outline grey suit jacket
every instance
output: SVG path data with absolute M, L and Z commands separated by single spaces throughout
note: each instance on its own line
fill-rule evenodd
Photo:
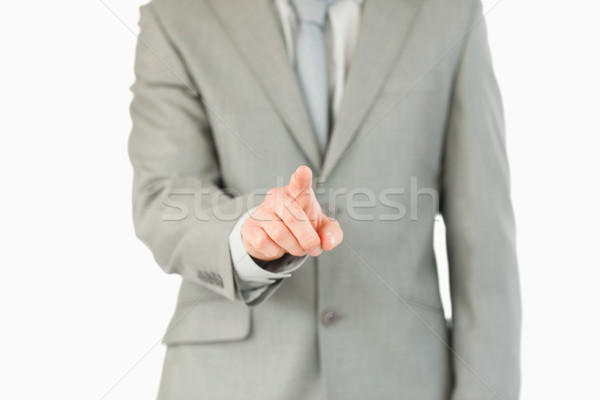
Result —
M 365 3 L 359 39 L 346 84 L 344 99 L 322 161 L 294 71 L 289 66 L 279 24 L 269 0 L 155 0 L 141 8 L 141 31 L 137 48 L 131 110 L 133 125 L 128 149 L 134 170 L 133 210 L 136 232 L 165 271 L 183 276 L 177 308 L 163 340 L 168 346 L 159 398 L 170 399 L 490 399 L 518 399 L 519 388 L 520 297 L 501 101 L 492 68 L 480 0 L 370 0 Z M 303 163 L 314 169 L 317 198 L 338 219 L 345 233 L 344 242 L 332 252 L 310 259 L 291 277 L 271 286 L 267 294 L 248 306 L 241 299 L 226 238 L 243 210 L 259 204 L 263 197 L 250 194 L 285 184 L 294 170 Z M 432 241 L 434 219 L 439 210 L 447 226 L 453 319 L 450 339 L 441 307 Z

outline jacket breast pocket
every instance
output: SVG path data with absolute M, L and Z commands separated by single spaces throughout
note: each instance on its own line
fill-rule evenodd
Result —
M 448 83 L 444 76 L 440 71 L 423 69 L 424 70 L 403 70 L 392 74 L 386 81 L 382 89 L 381 95 L 404 96 L 408 96 L 412 94 L 438 94 L 447 90 Z
M 193 344 L 234 341 L 243 340 L 249 336 L 251 327 L 251 309 L 245 305 L 225 299 L 213 292 L 206 293 L 206 289 L 194 284 L 189 284 L 197 288 L 192 288 L 184 283 L 180 291 L 180 296 L 176 310 L 163 337 L 163 343 L 167 345 L 184 344 Z M 198 296 L 191 295 L 190 291 L 195 292 Z

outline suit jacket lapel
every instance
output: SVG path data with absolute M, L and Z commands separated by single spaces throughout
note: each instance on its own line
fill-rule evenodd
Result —
M 349 68 L 349 73 L 340 110 L 332 132 L 323 167 L 322 175 L 327 176 L 343 156 L 353 138 L 356 134 L 370 107 L 377 95 L 391 68 L 398 57 L 400 51 L 407 37 L 421 3 L 415 0 L 369 0 L 365 1 L 357 47 Z
M 273 10 L 269 0 L 225 0 L 210 0 L 209 4 L 219 18 L 241 54 L 247 61 L 256 77 L 261 84 L 295 141 L 315 169 L 320 170 L 321 164 L 321 157 L 316 138 L 297 78 L 288 60 L 285 45 L 280 28 L 280 22 Z

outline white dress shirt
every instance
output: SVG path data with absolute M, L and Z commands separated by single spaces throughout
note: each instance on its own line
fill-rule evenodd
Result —
M 328 8 L 328 17 L 324 28 L 324 32 L 328 54 L 329 98 L 331 121 L 335 120 L 341 104 L 348 67 L 356 46 L 360 24 L 362 0 L 338 0 Z M 308 256 L 298 257 L 287 254 L 279 259 L 268 262 L 264 262 L 259 265 L 247 253 L 242 240 L 241 229 L 245 221 L 254 210 L 254 208 L 239 219 L 229 236 L 229 245 L 234 267 L 243 297 L 246 302 L 250 302 L 262 294 L 269 285 L 280 279 L 290 277 L 292 272 L 300 267 Z M 274 0 L 275 6 L 280 18 L 282 30 L 290 64 L 295 67 L 295 51 L 294 46 L 298 22 L 296 13 L 293 6 L 289 0 Z

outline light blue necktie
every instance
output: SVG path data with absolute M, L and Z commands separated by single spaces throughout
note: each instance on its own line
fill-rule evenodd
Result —
M 328 117 L 328 92 L 326 52 L 323 30 L 328 7 L 337 0 L 292 0 L 299 22 L 296 45 L 296 65 L 297 73 L 311 119 L 315 130 L 320 151 L 324 154 L 327 143 L 329 126 Z

